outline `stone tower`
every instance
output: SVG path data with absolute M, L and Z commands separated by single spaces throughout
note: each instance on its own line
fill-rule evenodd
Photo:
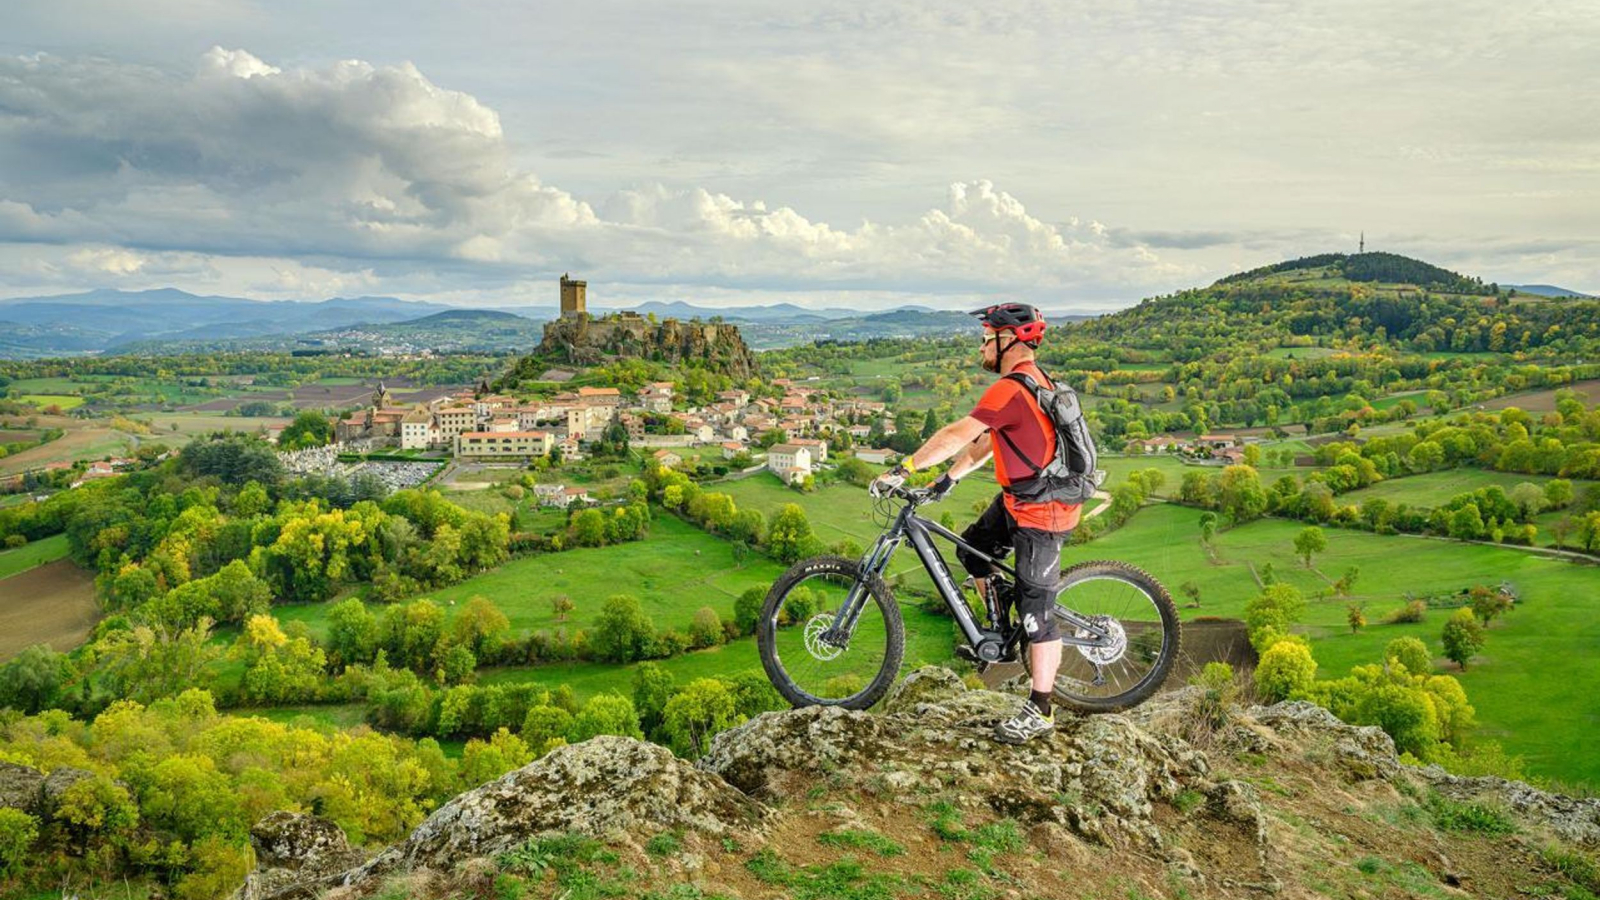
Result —
M 562 318 L 586 316 L 586 281 L 578 281 L 572 280 L 564 273 L 560 282 L 560 305 Z

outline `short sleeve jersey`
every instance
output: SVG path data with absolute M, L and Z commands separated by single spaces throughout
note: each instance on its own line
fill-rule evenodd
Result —
M 971 415 L 989 428 L 997 480 L 1003 486 L 1031 477 L 1035 470 L 1011 448 L 1012 443 L 1035 464 L 1051 459 L 1056 450 L 1054 428 L 1026 387 L 1009 378 L 1000 378 L 985 391 Z M 1019 502 L 1007 491 L 1003 501 L 1019 527 L 1058 532 L 1070 531 L 1078 525 L 1081 505 L 1056 502 L 1032 503 Z M 1054 387 L 1052 383 L 1031 360 L 1015 368 L 1047 387 Z M 1002 432 L 1010 439 L 1010 444 L 999 436 Z

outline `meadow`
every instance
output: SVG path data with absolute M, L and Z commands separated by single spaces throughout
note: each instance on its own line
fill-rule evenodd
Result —
M 65 534 L 58 534 L 31 542 L 23 547 L 0 551 L 0 579 L 4 579 L 33 568 L 65 557 L 69 553 L 68 541 Z M 5 584 L 0 580 L 0 596 L 4 594 Z
M 1430 609 L 1421 624 L 1383 626 L 1381 619 L 1411 595 L 1426 596 L 1453 593 L 1479 584 L 1511 583 L 1521 598 L 1518 607 L 1491 626 L 1485 651 L 1462 672 L 1454 664 L 1435 659 L 1438 670 L 1459 677 L 1477 710 L 1482 735 L 1501 741 L 1508 751 L 1525 756 L 1532 774 L 1600 785 L 1600 707 L 1591 690 L 1600 674 L 1600 619 L 1592 611 L 1600 568 L 1543 557 L 1523 550 L 1403 535 L 1387 536 L 1333 528 L 1324 529 L 1330 547 L 1307 570 L 1292 545 L 1303 523 L 1268 518 L 1218 533 L 1216 563 L 1210 560 L 1199 543 L 1199 510 L 1161 503 L 1140 511 L 1126 526 L 1088 545 L 1068 547 L 1063 564 L 1102 557 L 1139 565 L 1164 582 L 1182 608 L 1189 602 L 1178 590 L 1188 581 L 1200 588 L 1201 607 L 1180 609 L 1182 616 L 1241 617 L 1246 602 L 1258 592 L 1255 571 L 1270 562 L 1278 579 L 1297 586 L 1309 599 L 1301 629 L 1311 638 L 1321 677 L 1340 677 L 1354 665 L 1379 662 L 1386 643 L 1398 636 L 1417 636 L 1440 656 L 1439 636 L 1450 609 Z M 1353 564 L 1363 572 L 1350 598 L 1333 598 L 1330 583 Z M 1345 618 L 1350 604 L 1362 604 L 1372 625 L 1352 635 Z

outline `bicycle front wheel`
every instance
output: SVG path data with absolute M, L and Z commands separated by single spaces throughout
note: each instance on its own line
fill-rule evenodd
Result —
M 767 595 L 756 629 L 761 661 L 774 687 L 794 706 L 831 705 L 860 710 L 872 706 L 887 692 L 899 670 L 904 651 L 904 631 L 899 609 L 882 580 L 864 575 L 858 562 L 840 557 L 818 557 L 796 563 L 777 580 Z M 851 595 L 863 595 L 853 623 L 839 621 L 839 614 Z
M 1111 641 L 1096 647 L 1064 645 L 1053 692 L 1054 701 L 1079 712 L 1116 712 L 1132 708 L 1156 692 L 1164 682 L 1180 650 L 1181 634 L 1177 612 L 1168 592 L 1153 576 L 1131 565 L 1112 561 L 1084 562 L 1062 572 L 1053 613 L 1061 635 L 1088 638 L 1090 632 L 1080 629 L 1066 613 L 1074 613 L 1111 633 Z M 1031 658 L 1024 647 L 1024 664 L 1031 677 Z

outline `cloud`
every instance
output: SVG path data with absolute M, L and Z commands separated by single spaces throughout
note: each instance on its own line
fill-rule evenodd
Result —
M 905 221 L 838 227 L 799 211 L 696 187 L 649 185 L 610 192 L 591 203 L 514 166 L 498 114 L 469 95 L 437 86 L 411 64 L 385 67 L 351 60 L 316 69 L 278 67 L 243 50 L 212 48 L 186 76 L 102 59 L 67 59 L 43 55 L 0 60 L 0 195 L 0 240 L 95 245 L 67 257 L 69 267 L 119 277 L 148 274 L 151 255 L 184 253 L 315 261 L 326 270 L 371 271 L 375 260 L 396 268 L 438 266 L 449 276 L 476 283 L 511 283 L 543 271 L 570 268 L 617 281 L 799 289 L 819 287 L 940 293 L 998 290 L 1054 291 L 1084 285 L 1133 285 L 1184 273 L 1137 244 L 1115 241 L 1100 223 L 1053 225 L 1030 212 L 1019 199 L 982 178 L 950 184 L 944 201 Z

